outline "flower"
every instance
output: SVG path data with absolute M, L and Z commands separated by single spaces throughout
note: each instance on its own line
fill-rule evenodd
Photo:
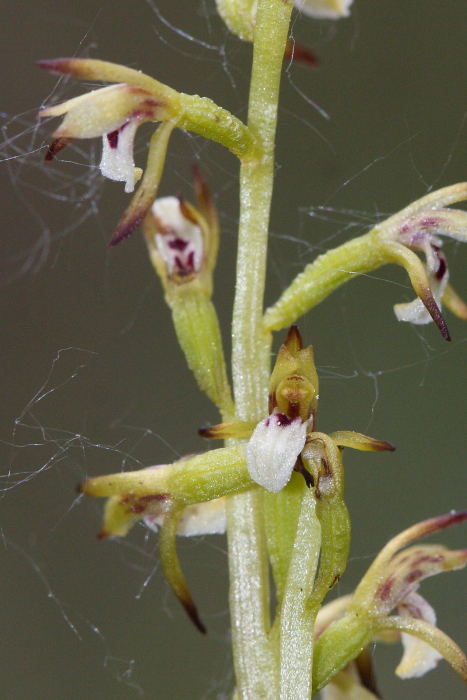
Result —
M 142 171 L 134 166 L 133 149 L 136 130 L 143 123 L 170 120 L 177 112 L 177 93 L 137 71 L 106 62 L 89 59 L 56 59 L 37 62 L 38 66 L 53 73 L 71 75 L 75 77 L 116 81 L 125 80 L 115 85 L 108 86 L 41 110 L 39 117 L 65 116 L 63 122 L 53 134 L 55 140 L 49 148 L 45 160 L 51 160 L 57 152 L 75 138 L 91 138 L 102 136 L 103 149 L 100 167 L 102 174 L 110 179 L 125 182 L 125 192 L 133 192 L 135 181 L 141 178 Z
M 440 309 L 444 300 L 448 306 L 455 295 L 454 289 L 448 288 L 449 272 L 446 258 L 441 249 L 442 241 L 438 236 L 445 235 L 460 241 L 467 241 L 466 227 L 467 223 L 465 212 L 443 209 L 432 212 L 423 212 L 409 218 L 400 225 L 396 243 L 406 247 L 409 251 L 419 251 L 425 254 L 424 277 L 419 270 L 418 260 L 399 249 L 400 256 L 406 258 L 406 268 L 413 279 L 414 288 L 418 289 L 419 296 L 413 302 L 395 305 L 394 310 L 398 320 L 419 324 L 427 324 L 433 319 L 446 336 L 447 331 Z M 467 319 L 467 306 L 459 298 L 455 313 Z
M 462 320 L 467 320 L 467 305 L 457 294 L 448 282 L 449 274 L 446 258 L 441 250 L 442 241 L 438 236 L 446 236 L 461 242 L 467 242 L 467 212 L 448 208 L 451 204 L 467 200 L 467 183 L 459 183 L 431 193 L 406 207 L 365 234 L 319 256 L 299 274 L 274 305 L 267 310 L 263 319 L 263 327 L 266 332 L 282 328 L 292 323 L 336 289 L 358 275 L 372 272 L 384 264 L 395 263 L 405 268 L 418 299 L 406 304 L 397 304 L 394 309 L 398 319 L 418 324 L 434 321 L 446 340 L 450 340 L 450 335 L 441 310 L 442 303 Z M 425 263 L 417 255 L 420 251 L 425 257 Z
M 337 672 L 346 667 L 374 639 L 388 641 L 388 631 L 392 632 L 389 642 L 400 637 L 404 648 L 403 657 L 395 672 L 402 678 L 419 677 L 434 667 L 443 656 L 467 683 L 467 658 L 455 643 L 436 627 L 436 616 L 432 606 L 417 592 L 422 579 L 442 572 L 464 568 L 467 564 L 467 550 L 451 550 L 441 545 L 417 545 L 402 549 L 417 539 L 430 535 L 467 520 L 467 511 L 430 519 L 412 527 L 392 539 L 377 556 L 353 594 L 323 607 L 318 615 L 315 630 L 316 641 L 315 654 L 315 682 L 312 686 L 318 690 L 325 686 Z M 390 615 L 395 609 L 398 615 Z
M 353 1 L 354 0 L 295 0 L 295 6 L 304 14 L 317 19 L 336 19 L 349 16 L 350 12 L 349 8 Z
M 142 223 L 152 262 L 161 280 L 167 295 L 172 296 L 183 292 L 181 287 L 192 292 L 195 286 L 202 288 L 209 297 L 212 292 L 212 273 L 216 260 L 219 242 L 219 227 L 217 213 L 207 185 L 198 166 L 193 166 L 193 178 L 197 209 L 180 196 L 157 198 Z
M 302 473 L 308 486 L 323 486 L 326 480 L 313 465 L 314 461 L 320 464 L 323 458 L 321 443 L 331 441 L 331 451 L 346 446 L 365 451 L 394 450 L 391 444 L 349 431 L 340 431 L 326 435 L 314 432 L 318 401 L 319 381 L 315 366 L 312 346 L 303 349 L 303 342 L 298 328 L 294 325 L 289 329 L 284 343 L 279 350 L 269 384 L 269 416 L 257 423 L 246 421 L 234 421 L 202 429 L 198 432 L 204 437 L 211 439 L 250 438 L 245 450 L 248 471 L 253 481 L 275 494 L 282 490 L 289 481 L 294 470 Z M 319 456 L 311 455 L 312 450 L 319 452 Z
M 99 60 L 66 58 L 40 61 L 38 66 L 53 73 L 68 75 L 81 79 L 102 80 L 116 83 L 41 110 L 39 117 L 66 116 L 53 135 L 55 139 L 47 151 L 46 160 L 50 160 L 73 139 L 103 137 L 103 147 L 100 168 L 103 175 L 113 180 L 125 182 L 125 192 L 133 192 L 136 181 L 141 178 L 142 171 L 134 165 L 133 151 L 135 135 L 139 126 L 146 122 L 166 122 L 156 133 L 151 140 L 146 172 L 139 190 L 118 226 L 111 243 L 113 245 L 128 237 L 141 222 L 156 194 L 164 162 L 168 139 L 180 113 L 180 100 L 177 92 L 140 72 L 123 66 Z
M 99 540 L 115 536 L 124 537 L 137 522 L 143 521 L 147 527 L 156 532 L 163 527 L 165 518 L 173 505 L 174 501 L 173 496 L 167 493 L 155 492 L 141 496 L 136 496 L 130 491 L 123 494 L 109 497 L 105 506 L 104 521 L 103 526 L 98 535 Z M 187 505 L 181 514 L 177 530 L 177 534 L 185 536 L 191 536 L 211 534 L 221 534 L 226 531 L 225 496 L 204 502 Z M 149 467 L 142 471 L 161 470 L 161 478 L 170 465 L 161 464 Z M 186 456 L 179 462 L 182 463 L 188 460 L 191 456 Z
M 93 59 L 63 58 L 39 61 L 38 66 L 53 73 L 84 79 L 117 83 L 44 109 L 40 112 L 39 117 L 66 116 L 54 135 L 55 139 L 47 151 L 46 160 L 50 160 L 73 139 L 103 137 L 103 150 L 100 168 L 103 175 L 111 179 L 125 182 L 125 192 L 132 192 L 136 181 L 140 179 L 142 171 L 134 166 L 133 149 L 137 128 L 144 122 L 163 122 L 151 137 L 146 168 L 139 188 L 118 224 L 109 245 L 115 245 L 129 237 L 141 223 L 154 201 L 162 174 L 170 135 L 175 127 L 190 130 L 223 144 L 244 162 L 256 160 L 259 152 L 257 141 L 245 124 L 207 98 L 179 93 L 171 88 L 140 72 L 117 64 Z

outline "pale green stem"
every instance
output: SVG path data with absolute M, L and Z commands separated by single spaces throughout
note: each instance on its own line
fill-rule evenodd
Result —
M 293 3 L 280 0 L 259 0 L 256 23 L 248 127 L 260 143 L 261 155 L 256 161 L 243 162 L 240 177 L 240 217 L 236 288 L 233 317 L 233 382 L 238 419 L 259 420 L 266 415 L 269 372 L 269 345 L 261 326 L 265 278 L 269 216 L 273 182 L 274 147 L 281 69 Z M 230 603 L 233 633 L 233 651 L 239 700 L 278 700 L 275 656 L 269 638 L 269 593 L 267 557 L 259 494 L 251 492 L 228 498 L 228 529 L 230 584 Z
M 303 498 L 293 550 L 280 615 L 281 624 L 280 635 L 280 700 L 310 700 L 312 691 L 313 633 L 317 608 L 310 605 L 309 601 L 312 594 L 319 559 L 321 540 L 321 526 L 316 514 L 316 503 L 314 489 L 306 489 Z
M 264 329 L 270 331 L 287 327 L 324 299 L 332 292 L 352 278 L 364 273 L 370 272 L 386 262 L 383 248 L 378 237 L 379 229 L 374 229 L 368 233 L 349 241 L 321 255 L 312 263 L 306 266 L 303 272 L 299 274 L 274 305 L 265 311 L 263 323 Z

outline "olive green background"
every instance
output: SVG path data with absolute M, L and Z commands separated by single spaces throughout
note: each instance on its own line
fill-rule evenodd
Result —
M 218 417 L 188 374 L 140 234 L 112 251 L 105 245 L 128 198 L 121 183 L 102 182 L 98 169 L 100 143 L 83 141 L 67 148 L 55 163 L 45 167 L 42 162 L 52 125 L 36 129 L 35 114 L 41 103 L 81 92 L 78 84 L 63 85 L 34 67 L 35 59 L 74 55 L 98 57 L 137 67 L 180 90 L 209 96 L 245 119 L 251 48 L 227 35 L 210 2 L 158 0 L 162 19 L 196 39 L 185 38 L 165 25 L 145 0 L 3 0 L 1 29 L 2 79 L 0 109 L 5 127 L 1 148 L 2 276 L 1 420 L 0 585 L 1 700 L 150 700 L 227 698 L 232 687 L 227 599 L 226 543 L 223 537 L 179 541 L 181 561 L 209 633 L 205 639 L 190 625 L 166 585 L 157 561 L 157 538 L 138 526 L 125 541 L 97 542 L 102 502 L 76 499 L 75 484 L 85 476 L 160 463 L 206 448 L 195 430 Z M 467 45 L 465 38 L 467 7 L 464 1 L 357 0 L 348 20 L 317 23 L 296 15 L 293 36 L 319 54 L 321 66 L 311 70 L 293 64 L 284 75 L 277 154 L 276 188 L 272 214 L 267 301 L 271 304 L 296 273 L 319 252 L 365 230 L 385 213 L 393 213 L 429 190 L 466 179 Z M 375 554 L 392 535 L 419 520 L 467 506 L 465 471 L 467 325 L 446 314 L 453 341 L 448 345 L 432 325 L 415 328 L 396 321 L 391 305 L 414 298 L 404 271 L 389 267 L 349 283 L 299 322 L 305 341 L 313 343 L 321 382 L 319 428 L 357 430 L 397 444 L 395 454 L 346 453 L 347 498 L 353 524 L 352 556 L 338 592 L 349 593 Z M 235 263 L 238 165 L 231 154 L 192 135 L 176 134 L 172 141 L 160 194 L 191 193 L 190 164 L 199 159 L 217 202 L 223 225 L 215 294 L 227 349 Z M 465 687 L 444 662 L 424 679 L 401 682 L 392 674 L 402 650 L 378 646 L 374 654 L 380 685 L 386 699 L 456 700 L 466 696 Z M 467 648 L 467 573 L 457 572 L 424 582 L 421 590 L 437 609 L 440 626 Z M 446 245 L 454 286 L 467 297 L 467 246 Z M 456 546 L 467 545 L 466 526 L 436 538 Z M 143 165 L 149 128 L 138 132 L 137 164 Z M 330 115 L 327 121 L 309 104 L 311 99 Z

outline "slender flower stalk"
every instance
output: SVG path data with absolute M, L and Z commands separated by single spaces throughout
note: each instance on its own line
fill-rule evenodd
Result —
M 258 0 L 248 117 L 248 126 L 261 145 L 262 155 L 258 163 L 244 163 L 240 176 L 240 219 L 237 264 L 237 277 L 232 326 L 232 369 L 237 418 L 244 420 L 259 420 L 266 410 L 269 369 L 268 344 L 261 327 L 265 281 L 267 241 L 273 180 L 274 150 L 281 69 L 293 3 L 280 0 Z M 235 668 L 240 700 L 253 700 L 259 697 L 277 699 L 277 672 L 275 668 L 275 655 L 269 639 L 269 618 L 268 571 L 265 538 L 258 530 L 258 513 L 262 496 L 258 493 L 250 493 L 228 500 L 228 528 L 231 618 Z M 248 573 L 245 569 L 245 563 L 254 565 Z M 257 693 L 263 687 L 263 695 Z

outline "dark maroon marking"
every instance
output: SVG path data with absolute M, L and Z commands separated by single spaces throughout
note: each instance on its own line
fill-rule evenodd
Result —
M 139 497 L 138 501 L 139 500 L 145 502 L 149 502 L 158 501 L 162 502 L 168 499 L 168 494 L 150 494 L 145 496 Z
M 139 121 L 148 120 L 154 119 L 155 116 L 153 111 L 141 109 L 138 109 L 133 111 L 130 116 L 129 119 L 134 121 L 137 120 Z
M 176 266 L 180 271 L 181 272 L 185 271 L 185 266 L 183 265 L 180 257 L 176 256 L 174 261 Z
M 426 217 L 420 221 L 420 225 L 424 228 L 433 228 L 440 224 L 440 219 L 437 217 Z
M 304 478 L 307 487 L 311 489 L 314 485 L 314 478 L 312 474 L 307 470 L 300 455 L 299 455 L 294 466 L 294 470 L 301 474 Z
M 393 573 L 378 589 L 376 595 L 382 602 L 386 602 L 389 597 L 390 597 L 391 591 L 397 578 Z
M 187 262 L 188 264 L 189 269 L 194 270 L 194 251 L 191 251 L 188 256 Z
M 407 584 L 411 584 L 420 579 L 424 577 L 424 571 L 421 569 L 415 569 L 410 572 L 409 572 L 405 578 L 405 581 Z
M 177 251 L 183 252 L 188 245 L 189 244 L 187 240 L 178 237 L 178 238 L 173 239 L 168 241 L 168 247 L 174 250 L 179 250 Z
M 118 146 L 119 136 L 121 129 L 118 129 L 114 131 L 107 134 L 107 138 L 110 148 L 115 149 L 117 149 Z
M 289 400 L 288 405 L 288 415 L 291 420 L 295 419 L 295 418 L 299 417 L 300 409 L 300 403 L 298 402 L 290 402 Z
M 87 485 L 88 484 L 90 480 L 89 479 L 85 479 L 77 484 L 76 488 L 76 492 L 80 494 L 81 493 L 85 493 Z
M 399 234 L 404 234 L 408 232 L 410 230 L 411 226 L 409 222 L 405 222 L 400 228 L 399 230 Z
M 321 458 L 321 463 L 324 469 L 324 476 L 327 477 L 332 477 L 332 471 L 330 467 L 328 460 L 324 457 Z
M 212 432 L 212 428 L 213 426 L 210 427 L 198 428 L 198 434 L 202 437 L 208 439 L 213 439 L 216 435 Z
M 192 167 L 194 190 L 198 207 L 208 221 L 213 218 L 214 208 L 211 196 L 205 180 L 197 164 L 193 164 Z
M 148 98 L 144 100 L 143 99 L 142 103 L 145 107 L 154 108 L 165 107 L 165 103 L 163 101 L 159 101 L 151 98 Z
M 439 264 L 438 269 L 435 274 L 435 279 L 439 280 L 443 279 L 447 271 L 447 264 L 446 260 L 443 255 L 442 257 L 440 254 L 439 259 Z
M 290 425 L 292 421 L 288 418 L 286 414 L 282 413 L 275 413 L 267 419 L 265 424 L 268 428 L 271 423 L 272 419 L 276 425 L 282 427 Z

